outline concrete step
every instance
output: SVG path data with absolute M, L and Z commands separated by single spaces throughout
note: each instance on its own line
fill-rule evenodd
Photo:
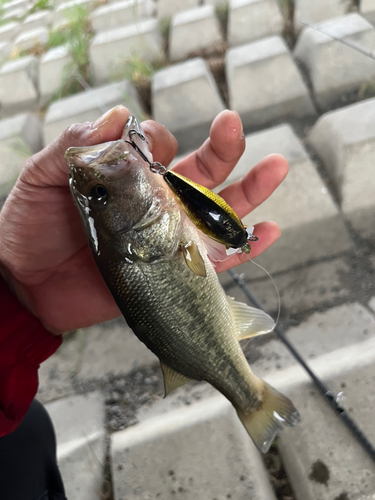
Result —
M 290 171 L 287 177 L 268 200 L 244 218 L 244 223 L 251 226 L 262 221 L 272 220 L 278 223 L 282 232 L 281 238 L 270 248 L 255 260 L 272 273 L 286 269 L 311 260 L 348 250 L 352 246 L 342 218 L 329 192 L 301 143 L 289 125 L 285 124 L 246 136 L 246 151 L 227 180 L 218 190 L 240 179 L 263 158 L 272 153 L 282 154 L 289 162 Z M 264 277 L 264 272 L 252 266 L 249 271 L 253 277 Z
M 358 89 L 369 81 L 375 78 L 375 65 L 373 60 L 369 57 L 340 42 L 342 40 L 370 54 L 375 42 L 375 29 L 368 21 L 356 13 L 320 23 L 318 27 L 323 33 L 311 28 L 305 28 L 299 38 L 294 51 L 294 55 L 304 66 L 309 74 L 315 98 L 320 108 L 324 110 L 337 103 L 344 94 Z
M 284 20 L 277 0 L 233 0 L 229 3 L 228 26 L 228 41 L 230 45 L 239 45 L 274 35 L 281 35 L 284 24 Z
M 168 67 L 155 73 L 152 80 L 153 118 L 168 128 L 175 136 L 179 144 L 180 151 L 186 151 L 203 143 L 208 136 L 211 123 L 218 113 L 225 108 L 218 91 L 216 84 L 209 70 L 206 62 L 201 58 L 196 58 L 183 63 Z
M 373 174 L 374 150 L 375 99 L 370 99 L 323 115 L 314 126 L 308 138 L 308 142 L 312 145 L 323 162 L 327 172 L 332 180 L 340 200 L 344 217 L 352 223 L 354 229 L 364 236 L 375 235 L 375 204 L 373 195 L 375 187 Z
M 301 117 L 315 114 L 315 110 L 309 95 L 308 90 L 296 65 L 285 43 L 282 38 L 275 36 L 231 49 L 226 53 L 226 75 L 228 87 L 230 107 L 239 113 L 245 127 L 259 128 L 275 120 L 280 120 L 287 117 Z
M 275 500 L 262 460 L 228 401 L 223 396 L 217 396 L 200 403 L 149 419 L 133 427 L 113 434 L 111 438 L 111 460 L 115 500 L 125 499 L 150 498 L 170 500 L 180 497 L 193 500 L 204 498 L 222 500 L 231 499 L 246 500 L 250 498 L 254 500 Z
M 109 3 L 95 9 L 91 15 L 91 22 L 93 30 L 96 32 L 104 31 L 123 26 L 133 24 L 145 18 L 152 17 L 154 14 L 155 6 L 151 0 L 122 0 L 115 2 Z
M 59 46 L 49 50 L 41 57 L 39 67 L 40 106 L 44 106 L 62 87 L 69 73 L 69 67 L 72 68 L 73 64 L 73 59 L 67 46 Z
M 223 37 L 220 28 L 218 20 L 215 15 L 214 6 L 210 5 L 206 5 L 178 13 L 174 15 L 171 22 L 171 26 L 169 44 L 169 56 L 171 61 L 183 59 L 192 53 L 214 46 L 223 42 Z
M 175 14 L 181 11 L 188 9 L 194 8 L 199 6 L 201 2 L 198 0 L 158 0 L 157 4 L 158 10 L 158 18 L 170 18 Z
M 159 57 L 162 51 L 162 39 L 159 30 L 157 19 L 149 19 L 131 25 L 100 32 L 94 37 L 90 45 L 90 59 L 94 78 L 96 83 L 102 83 L 110 81 L 119 71 L 119 66 L 124 65 L 127 60 L 135 57 L 149 62 Z
M 12 188 L 24 164 L 28 157 L 37 152 L 42 148 L 42 124 L 39 118 L 32 114 L 22 114 L 6 119 L 0 120 L 0 155 L 1 159 L 0 174 L 0 196 L 6 196 Z
M 64 485 L 67 498 L 78 500 L 100 500 L 103 482 L 103 470 L 105 454 L 104 406 L 102 396 L 98 393 L 91 393 L 84 396 L 75 396 L 50 403 L 46 407 L 54 425 L 57 441 L 57 458 Z
M 348 3 L 338 0 L 294 0 L 295 7 L 294 16 L 295 29 L 298 32 L 305 27 L 304 22 L 307 23 L 312 24 L 323 21 L 327 19 L 338 17 L 346 14 L 349 6 Z
M 38 68 L 38 59 L 33 56 L 27 56 L 4 63 L 0 70 L 0 96 L 1 114 L 5 115 L 9 115 L 24 111 L 37 109 L 39 97 Z
M 45 117 L 44 134 L 44 145 L 48 144 L 73 123 L 89 121 L 94 121 L 98 118 L 106 111 L 119 104 L 123 104 L 130 109 L 131 112 L 137 116 L 142 116 L 142 112 L 134 86 L 129 82 L 125 80 L 124 81 L 95 88 L 60 100 L 55 102 L 49 107 Z

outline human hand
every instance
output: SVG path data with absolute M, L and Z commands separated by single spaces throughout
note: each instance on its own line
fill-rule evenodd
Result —
M 68 183 L 68 167 L 63 156 L 68 147 L 88 146 L 119 139 L 129 115 L 128 109 L 118 105 L 95 123 L 74 124 L 49 146 L 28 160 L 0 214 L 0 270 L 21 302 L 52 332 L 58 334 L 118 317 L 120 313 L 96 266 L 86 239 L 78 211 L 74 205 Z M 236 113 L 224 110 L 213 122 L 209 138 L 200 149 L 174 167 L 176 171 L 211 189 L 223 182 L 237 163 L 244 150 L 245 145 L 240 118 Z M 221 194 L 241 218 L 265 200 L 286 176 L 288 168 L 286 160 L 278 155 L 271 155 L 256 166 L 240 181 L 226 188 Z M 155 161 L 167 166 L 177 153 L 177 142 L 165 128 L 153 121 L 146 121 L 142 125 Z M 255 233 L 260 240 L 252 244 L 251 256 L 256 257 L 279 237 L 280 231 L 275 223 L 265 222 L 255 226 Z M 222 271 L 249 258 L 236 254 L 216 268 Z

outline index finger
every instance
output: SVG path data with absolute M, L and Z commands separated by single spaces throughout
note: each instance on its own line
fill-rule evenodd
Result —
M 225 110 L 216 117 L 211 125 L 210 136 L 199 149 L 178 163 L 173 169 L 192 180 L 211 189 L 219 185 L 226 179 L 233 169 L 244 152 L 245 146 L 245 140 L 243 132 L 241 120 L 237 112 L 233 111 Z

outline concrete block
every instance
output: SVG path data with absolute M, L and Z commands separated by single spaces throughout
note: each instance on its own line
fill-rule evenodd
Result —
M 199 51 L 215 45 L 223 41 L 218 20 L 215 15 L 214 7 L 211 4 L 193 9 L 184 11 L 173 16 L 172 20 L 169 44 L 169 54 L 171 60 L 183 59 L 191 53 Z
M 323 356 L 330 356 L 335 357 L 337 352 L 343 349 L 355 348 L 358 352 L 361 347 L 365 348 L 369 342 L 375 342 L 375 321 L 373 316 L 365 307 L 358 303 L 353 303 L 331 308 L 323 312 L 314 313 L 296 327 L 289 328 L 286 333 L 288 339 L 309 364 Z M 284 373 L 286 369 L 298 367 L 298 363 L 281 341 L 277 339 L 257 347 L 257 360 L 251 364 L 253 370 L 259 377 L 266 378 L 270 376 L 276 378 L 276 373 Z M 251 353 L 251 342 L 245 350 Z
M 349 301 L 352 295 L 349 284 L 350 278 L 353 273 L 347 263 L 346 259 L 342 257 L 336 258 L 299 267 L 273 276 L 276 285 L 279 291 L 283 316 L 287 317 L 291 315 L 304 314 L 309 311 L 330 307 L 345 300 Z M 246 263 L 236 268 L 236 273 L 244 275 L 250 289 L 267 311 L 273 311 L 277 315 L 278 305 L 278 297 L 271 281 L 265 272 L 263 279 L 253 279 L 253 271 L 257 268 L 251 263 Z M 219 280 L 225 288 L 227 295 L 232 296 L 241 303 L 247 300 L 228 273 L 219 273 Z
M 27 10 L 22 8 L 16 8 L 18 9 L 14 9 L 7 11 L 2 17 L 2 22 L 17 21 L 19 20 L 26 14 Z
M 6 119 L 0 120 L 0 155 L 1 159 L 0 168 L 0 196 L 7 195 L 13 186 L 27 158 L 42 149 L 42 124 L 40 120 L 37 116 L 30 114 L 23 114 Z
M 341 207 L 345 217 L 352 223 L 354 229 L 366 237 L 375 234 L 375 203 L 374 196 L 375 182 L 373 174 L 373 167 L 375 151 L 375 99 L 370 99 L 324 115 L 320 118 L 313 128 L 308 138 L 308 142 L 316 150 L 333 182 L 341 203 Z
M 305 28 L 299 38 L 294 51 L 295 57 L 300 60 L 308 72 L 316 100 L 321 109 L 326 109 L 339 100 L 342 94 L 359 88 L 363 84 L 375 78 L 375 65 L 372 59 L 343 44 L 338 39 L 342 40 L 370 53 L 375 43 L 375 28 L 366 20 L 357 14 L 350 15 L 322 23 L 318 26 L 325 34 L 319 32 L 312 28 Z
M 228 178 L 224 186 L 243 177 L 249 170 L 263 158 L 272 153 L 280 153 L 288 160 L 290 169 L 288 176 L 272 195 L 269 199 L 243 219 L 246 224 L 251 225 L 264 221 L 271 220 L 278 223 L 282 232 L 281 238 L 261 255 L 256 260 L 270 272 L 285 270 L 310 260 L 314 260 L 324 256 L 336 254 L 349 249 L 351 245 L 350 239 L 341 216 L 331 197 L 329 192 L 308 156 L 305 150 L 289 125 L 283 125 L 246 136 L 246 150 L 232 173 Z M 254 267 L 248 270 L 251 276 L 264 277 L 264 273 Z
M 300 368 L 296 367 L 280 373 L 277 379 L 284 388 L 289 385 L 287 392 L 300 412 L 302 421 L 292 434 L 288 429 L 281 437 L 279 446 L 283 463 L 297 499 L 314 500 L 318 498 L 322 500 L 342 499 L 369 500 L 373 497 L 375 490 L 375 470 L 373 462 L 341 420 L 324 400 L 315 387 Z M 344 391 L 344 406 L 371 442 L 375 443 L 375 431 L 373 423 L 373 413 L 375 409 L 375 396 L 372 388 L 375 375 L 375 342 L 373 338 L 366 342 L 344 348 L 322 356 L 310 362 L 311 367 L 325 382 L 335 395 Z M 344 321 L 342 325 L 343 332 L 346 327 Z
M 281 35 L 284 24 L 284 20 L 277 1 L 275 0 L 231 0 L 229 4 L 228 33 L 228 40 L 230 45 L 239 45 L 262 38 L 274 35 Z
M 82 500 L 100 500 L 103 480 L 103 466 L 105 454 L 104 406 L 102 396 L 96 392 L 83 396 L 74 396 L 49 403 L 46 408 L 51 417 L 55 428 L 57 441 L 57 458 L 65 488 L 65 492 L 68 498 L 76 498 Z
M 8 12 L 15 9 L 22 9 L 26 10 L 29 6 L 29 1 L 27 0 L 14 0 L 7 2 L 3 3 L 2 7 L 3 11 Z
M 94 6 L 94 0 L 71 0 L 60 4 L 54 12 L 53 15 L 53 20 L 54 24 L 61 22 L 67 19 L 66 14 L 68 11 L 76 6 L 80 6 L 86 8 L 89 12 Z
M 344 15 L 348 12 L 349 3 L 341 0 L 294 0 L 295 7 L 294 14 L 294 21 L 296 32 L 300 31 L 305 25 L 303 23 L 313 24 L 332 18 L 338 17 Z
M 375 21 L 375 4 L 373 0 L 362 0 L 360 1 L 359 10 L 360 14 L 368 20 L 369 22 L 374 23 Z
M 18 51 L 24 50 L 28 50 L 39 45 L 46 45 L 48 41 L 49 37 L 49 30 L 45 27 L 41 27 L 29 31 L 25 31 L 20 34 L 15 40 L 14 44 L 14 48 Z
M 152 83 L 153 115 L 154 119 L 167 127 L 175 136 L 179 143 L 180 150 L 187 150 L 201 144 L 208 136 L 210 126 L 216 115 L 224 109 L 224 105 L 220 97 L 214 80 L 204 60 L 200 58 L 196 58 L 164 69 L 154 74 Z
M 120 325 L 118 321 L 112 325 L 97 325 L 84 330 L 85 339 L 85 343 L 79 370 L 77 374 L 80 379 L 86 379 L 100 378 L 110 373 L 117 375 L 122 374 L 126 374 L 137 368 L 153 364 L 158 362 L 156 356 L 141 342 L 137 338 L 123 320 Z
M 74 62 L 67 46 L 62 46 L 51 49 L 43 55 L 40 61 L 39 72 L 40 102 L 41 106 L 45 105 L 61 88 L 65 79 L 69 65 Z
M 12 44 L 10 42 L 4 41 L 0 41 L 0 64 L 6 60 L 4 59 L 7 59 L 10 53 L 12 48 Z
M 91 23 L 94 31 L 104 31 L 135 23 L 141 19 L 153 16 L 155 7 L 151 0 L 123 0 L 104 5 L 96 9 L 91 16 Z
M 180 496 L 187 500 L 193 500 L 207 498 L 247 500 L 250 493 L 252 500 L 276 500 L 261 458 L 228 401 L 221 395 L 205 401 L 145 421 L 131 428 L 112 434 L 111 439 L 111 456 L 112 472 L 115 500 L 125 499 L 129 500 L 155 498 L 171 500 Z
M 231 49 L 226 53 L 226 71 L 229 94 L 230 107 L 238 111 L 245 127 L 258 127 L 277 119 L 281 119 L 285 117 L 301 117 L 315 113 L 307 88 L 294 62 L 284 41 L 279 37 L 275 36 Z
M 33 56 L 27 56 L 5 63 L 0 69 L 0 103 L 2 112 L 6 114 L 14 113 L 20 111 L 36 108 L 39 96 L 38 93 L 38 59 Z
M 150 61 L 156 58 L 161 54 L 162 48 L 162 39 L 158 29 L 158 20 L 150 19 L 131 25 L 101 32 L 96 35 L 90 45 L 90 59 L 94 78 L 96 82 L 102 83 L 111 79 L 113 75 L 117 73 L 126 60 L 136 56 L 143 60 Z
M 123 104 L 130 109 L 131 113 L 139 117 L 142 112 L 139 103 L 137 94 L 132 84 L 126 80 L 121 82 L 112 84 L 86 91 L 55 102 L 48 109 L 45 119 L 44 133 L 45 145 L 48 144 L 73 123 L 77 122 L 94 121 L 102 115 L 106 111 L 119 104 Z
M 52 19 L 52 15 L 51 11 L 37 11 L 26 18 L 23 23 L 23 28 L 28 31 L 42 27 L 47 27 L 51 25 Z
M 0 41 L 5 41 L 10 42 L 20 33 L 21 29 L 21 24 L 17 22 L 11 22 L 1 26 L 0 27 Z
M 158 18 L 165 18 L 172 17 L 176 13 L 188 9 L 194 8 L 200 6 L 200 0 L 158 0 L 157 4 L 158 6 Z

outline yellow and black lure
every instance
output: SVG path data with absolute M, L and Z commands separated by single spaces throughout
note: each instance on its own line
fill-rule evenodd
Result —
M 257 241 L 258 238 L 252 234 L 242 222 L 233 209 L 220 196 L 208 189 L 175 172 L 168 170 L 158 162 L 151 163 L 148 159 L 138 147 L 134 141 L 129 142 L 143 159 L 148 163 L 152 171 L 163 176 L 166 182 L 175 195 L 186 214 L 195 225 L 199 229 L 210 238 L 224 245 L 228 249 L 239 249 L 243 252 L 249 254 L 251 249 L 249 241 Z M 145 139 L 138 131 L 134 130 L 133 134 L 136 134 L 143 139 Z M 229 251 L 228 254 L 233 253 Z

